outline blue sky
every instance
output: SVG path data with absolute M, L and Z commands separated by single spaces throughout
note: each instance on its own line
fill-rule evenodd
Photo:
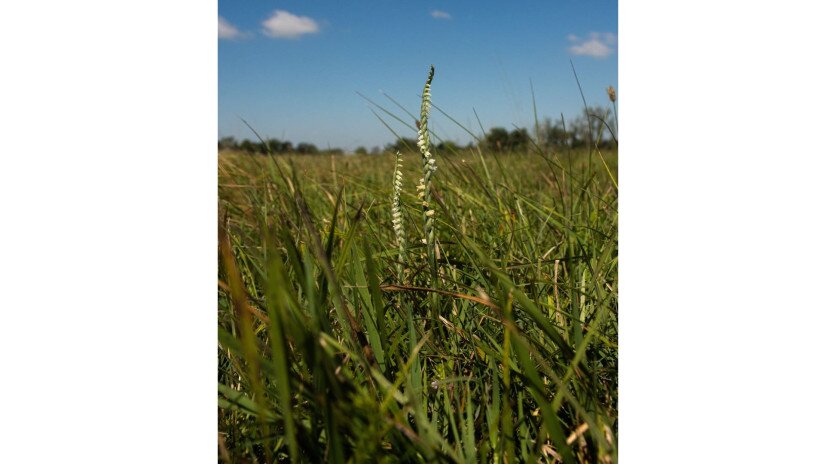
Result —
M 218 78 L 219 136 L 255 139 L 239 118 L 244 118 L 264 136 L 352 150 L 359 146 L 370 148 L 391 142 L 395 138 L 370 111 L 368 103 L 355 92 L 359 92 L 405 119 L 411 119 L 382 94 L 389 95 L 414 114 L 418 114 L 419 98 L 430 63 L 437 67 L 432 89 L 432 102 L 477 134 L 481 132 L 473 112 L 474 108 L 486 130 L 495 125 L 512 129 L 514 125 L 532 127 L 533 115 L 530 82 L 532 78 L 539 118 L 575 115 L 583 106 L 569 62 L 572 58 L 589 104 L 608 104 L 605 89 L 610 84 L 618 90 L 618 24 L 616 0 L 581 1 L 569 0 L 524 2 L 456 1 L 413 2 L 368 0 L 356 2 L 320 1 L 315 2 L 219 0 Z M 469 134 L 433 109 L 431 128 L 442 137 L 462 143 L 472 140 Z M 414 137 L 414 133 L 396 121 L 386 119 L 402 136 Z

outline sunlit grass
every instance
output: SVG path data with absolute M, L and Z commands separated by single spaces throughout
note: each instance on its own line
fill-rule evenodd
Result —
M 501 155 L 479 149 L 438 154 L 438 175 L 431 178 L 431 215 L 421 217 L 421 201 L 412 188 L 395 192 L 395 156 L 314 156 L 272 157 L 223 152 L 219 158 L 220 226 L 219 325 L 219 458 L 224 461 L 363 462 L 616 462 L 618 429 L 617 220 L 616 154 L 612 150 L 547 152 L 538 149 Z M 439 241 L 434 266 L 426 244 L 411 239 L 401 256 L 394 220 L 401 217 L 409 237 L 425 237 L 426 218 L 433 218 Z M 421 179 L 421 164 L 408 162 L 401 170 L 404 179 Z

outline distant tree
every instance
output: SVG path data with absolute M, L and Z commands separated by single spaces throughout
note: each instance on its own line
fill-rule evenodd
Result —
M 230 137 L 224 137 L 218 140 L 218 150 L 232 150 L 237 149 L 238 144 L 234 137 L 228 136 Z
M 565 146 L 569 145 L 571 142 L 570 134 L 565 129 L 560 118 L 558 121 L 547 118 L 540 124 L 538 138 L 539 138 L 539 142 L 545 149 L 558 150 Z
M 314 154 L 318 152 L 318 148 L 314 145 L 310 143 L 305 143 L 303 142 L 298 144 L 295 150 L 299 153 L 304 154 Z
M 584 110 L 580 114 L 567 123 L 566 127 L 568 132 L 571 146 L 576 147 L 586 146 L 590 142 L 597 142 L 602 145 L 613 141 L 611 133 L 608 127 L 612 130 L 615 126 L 615 119 L 611 109 L 606 107 L 594 106 L 590 106 L 586 114 Z
M 583 112 L 582 114 L 578 115 L 569 122 L 568 129 L 572 136 L 572 145 L 575 147 L 580 147 L 586 145 L 591 139 L 592 134 L 589 119 Z
M 528 133 L 526 129 L 521 128 L 519 129 L 513 129 L 508 136 L 508 149 L 512 151 L 523 150 L 527 150 L 530 145 L 530 138 Z
M 506 129 L 499 127 L 493 127 L 488 132 L 485 138 L 485 145 L 489 149 L 501 152 L 508 149 L 509 135 Z
M 272 153 L 281 153 L 282 142 L 279 139 L 273 138 L 266 141 L 267 145 Z
M 407 138 L 399 138 L 392 144 L 386 145 L 386 150 L 394 153 L 397 151 L 407 151 L 411 150 L 416 151 L 417 149 L 417 142 L 415 139 Z
M 372 155 L 378 155 L 382 154 L 383 151 L 380 146 L 373 146 L 369 153 Z
M 598 141 L 602 145 L 606 143 L 612 144 L 614 141 L 616 122 L 615 116 L 611 108 L 607 107 L 596 106 L 594 107 L 589 107 L 589 114 L 594 140 Z
M 354 152 L 356 154 L 362 155 L 366 155 L 368 153 L 366 148 L 362 146 L 360 146 L 356 148 Z
M 452 141 L 446 141 L 439 143 L 436 147 L 437 150 L 444 153 L 453 153 L 458 151 L 462 148 L 459 145 Z
M 254 143 L 247 139 L 244 139 L 238 147 L 240 150 L 250 154 L 258 152 L 259 148 L 256 143 Z

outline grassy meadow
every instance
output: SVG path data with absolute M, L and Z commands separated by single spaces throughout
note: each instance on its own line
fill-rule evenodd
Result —
M 514 154 L 477 148 L 448 153 L 429 151 L 431 162 L 413 147 L 404 156 L 397 176 L 394 154 L 338 156 L 264 156 L 225 151 L 219 154 L 219 203 L 218 372 L 219 462 L 244 462 L 617 462 L 618 420 L 617 155 L 603 148 L 547 151 L 534 147 Z

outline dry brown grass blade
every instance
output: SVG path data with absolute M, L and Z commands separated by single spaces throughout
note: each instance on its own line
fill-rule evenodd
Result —
M 223 266 L 227 281 L 230 299 L 235 312 L 235 316 L 240 328 L 240 338 L 242 349 L 246 362 L 247 370 L 255 400 L 261 410 L 261 414 L 258 418 L 262 432 L 266 436 L 269 432 L 269 427 L 266 421 L 269 414 L 266 402 L 263 383 L 260 373 L 260 365 L 257 356 L 257 346 L 252 317 L 253 312 L 249 303 L 247 293 L 233 253 L 228 231 L 227 230 L 228 216 L 225 212 L 223 220 L 219 223 L 218 238 L 220 262 Z M 267 461 L 270 461 L 269 450 L 265 450 Z
M 251 329 L 251 320 L 249 317 L 252 313 L 248 300 L 248 296 L 246 290 L 243 286 L 243 281 L 234 257 L 227 229 L 228 217 L 226 213 L 223 220 L 219 226 L 219 252 L 226 276 L 229 283 L 225 283 L 225 289 L 228 291 L 235 310 L 235 316 L 242 326 L 248 323 Z
M 587 431 L 589 427 L 587 423 L 583 423 L 577 427 L 573 433 L 566 438 L 566 443 L 569 445 L 576 441 L 580 437 Z
M 218 434 L 218 440 L 219 454 L 220 458 L 224 460 L 227 464 L 232 462 L 226 446 L 224 438 L 220 432 Z
M 258 308 L 251 305 L 252 301 L 247 293 L 247 309 L 258 319 L 266 324 L 269 324 L 270 320 L 268 316 Z M 231 290 L 228 284 L 219 279 L 218 284 L 219 288 L 229 293 Z
M 421 287 L 407 286 L 395 284 L 380 285 L 380 289 L 387 292 L 402 292 L 407 291 L 436 293 L 441 295 L 468 300 L 478 303 L 500 312 L 500 308 L 489 300 L 480 297 L 431 288 Z

